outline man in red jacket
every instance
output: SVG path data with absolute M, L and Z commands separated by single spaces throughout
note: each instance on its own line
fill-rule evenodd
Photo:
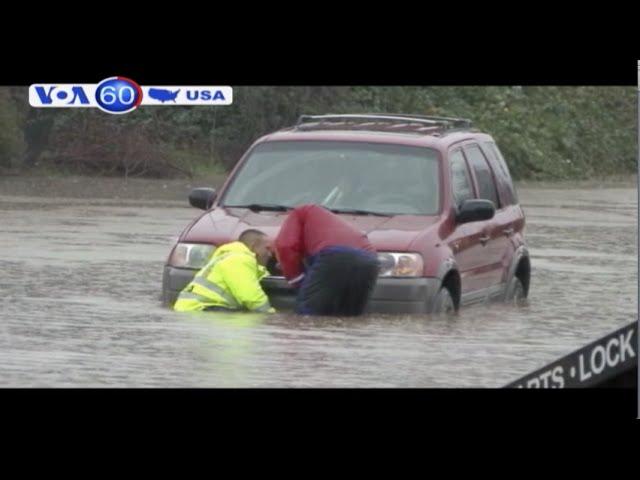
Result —
M 328 210 L 318 205 L 303 205 L 292 210 L 283 224 L 274 244 L 276 255 L 284 275 L 291 285 L 299 288 L 296 304 L 296 312 L 301 314 L 322 315 L 340 315 L 351 316 L 360 315 L 363 311 L 377 280 L 379 265 L 376 253 L 365 234 L 355 228 Z

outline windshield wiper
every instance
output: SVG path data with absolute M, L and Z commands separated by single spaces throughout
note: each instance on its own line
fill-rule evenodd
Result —
M 223 205 L 224 207 L 229 208 L 245 208 L 255 212 L 262 211 L 287 211 L 292 209 L 293 207 L 286 206 L 282 205 L 267 203 L 251 203 L 253 204 L 239 205 Z
M 329 210 L 334 213 L 350 214 L 357 215 L 369 215 L 376 216 L 391 217 L 392 214 L 371 211 L 358 209 L 344 208 L 330 208 Z

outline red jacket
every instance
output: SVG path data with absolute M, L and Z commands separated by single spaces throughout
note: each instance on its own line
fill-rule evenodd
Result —
M 371 252 L 375 251 L 365 234 L 352 226 L 338 216 L 318 205 L 303 205 L 292 210 L 284 222 L 274 243 L 277 257 L 284 275 L 291 285 L 297 283 L 304 277 L 303 261 L 305 257 L 314 255 L 326 247 L 339 246 L 358 248 Z

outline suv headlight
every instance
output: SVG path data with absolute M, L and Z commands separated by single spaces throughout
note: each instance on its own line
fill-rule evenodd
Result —
M 421 254 L 409 253 L 383 252 L 385 253 L 378 253 L 378 259 L 380 263 L 380 268 L 379 277 L 419 277 L 423 275 L 423 260 Z
M 173 267 L 199 269 L 205 265 L 215 250 L 216 246 L 208 244 L 199 244 L 179 243 L 174 249 L 169 259 L 169 265 Z

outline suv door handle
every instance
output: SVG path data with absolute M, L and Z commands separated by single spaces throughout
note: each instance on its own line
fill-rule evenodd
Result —
M 481 237 L 480 236 L 479 240 L 483 246 L 490 240 L 490 236 L 486 235 Z
M 503 232 L 506 236 L 510 236 L 513 235 L 514 231 L 514 229 L 512 228 L 506 228 L 508 229 L 504 229 Z

